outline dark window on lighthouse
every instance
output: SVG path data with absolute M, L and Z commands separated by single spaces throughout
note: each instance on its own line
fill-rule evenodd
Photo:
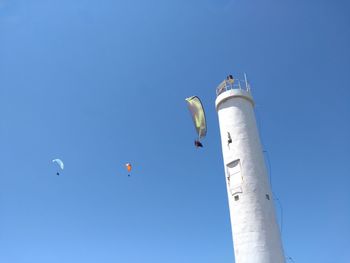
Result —
M 269 200 L 270 200 L 270 198 L 269 194 L 266 194 L 266 199 Z
M 234 198 L 235 201 L 238 201 L 239 199 L 239 195 L 235 195 Z

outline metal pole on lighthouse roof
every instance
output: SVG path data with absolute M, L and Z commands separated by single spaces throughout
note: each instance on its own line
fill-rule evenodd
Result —
M 254 101 L 251 95 L 249 86 L 245 73 L 244 75 L 245 87 L 242 89 L 233 87 L 225 89 L 220 84 L 217 90 L 216 107 L 218 115 L 225 175 L 229 205 L 231 223 L 235 258 L 235 263 L 284 263 L 285 259 L 282 244 L 280 233 L 276 219 L 275 210 L 273 199 L 259 135 L 254 112 Z

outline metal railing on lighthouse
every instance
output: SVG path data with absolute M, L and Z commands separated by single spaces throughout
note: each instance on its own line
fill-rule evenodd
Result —
M 216 89 L 216 95 L 218 96 L 222 93 L 228 90 L 235 89 L 242 89 L 247 91 L 250 92 L 250 85 L 248 82 L 246 74 L 244 72 L 244 79 L 237 78 L 232 76 L 232 75 L 227 76 L 227 78 L 221 82 L 217 88 Z

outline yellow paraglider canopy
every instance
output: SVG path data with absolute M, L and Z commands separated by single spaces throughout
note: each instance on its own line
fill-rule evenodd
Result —
M 200 100 L 197 96 L 193 96 L 185 99 L 188 105 L 196 131 L 198 135 L 198 140 L 206 136 L 207 130 L 206 120 L 204 110 L 202 104 Z

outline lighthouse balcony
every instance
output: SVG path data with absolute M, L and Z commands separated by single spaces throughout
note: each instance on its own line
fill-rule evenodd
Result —
M 250 92 L 250 86 L 247 80 L 246 74 L 244 74 L 244 79 L 236 78 L 231 75 L 230 75 L 224 80 L 220 83 L 216 89 L 216 95 L 218 96 L 224 92 L 228 90 L 237 89 L 244 90 Z

